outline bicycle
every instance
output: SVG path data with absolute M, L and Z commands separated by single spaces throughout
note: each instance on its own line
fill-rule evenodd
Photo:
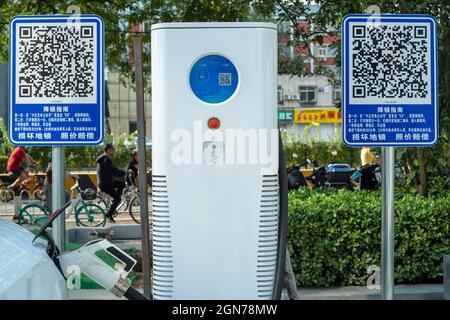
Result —
M 76 181 L 75 185 L 70 190 L 77 192 L 77 197 L 71 201 L 70 205 L 66 211 L 65 217 L 66 221 L 74 212 L 77 226 L 94 227 L 104 226 L 106 223 L 106 215 L 104 210 L 98 205 L 89 201 L 96 199 L 96 193 L 91 191 L 87 192 L 81 190 L 77 179 L 73 179 Z M 49 211 L 46 202 L 41 203 L 30 203 L 20 208 L 18 214 L 18 224 L 24 224 L 24 216 L 32 224 L 40 224 L 48 219 Z
M 9 186 L 15 182 L 9 176 L 9 182 L 0 184 L 0 201 L 4 202 L 8 202 L 14 199 L 14 196 L 18 195 L 22 200 L 28 200 L 32 198 L 42 201 L 43 199 L 43 191 L 44 177 L 40 176 L 37 171 L 37 167 L 30 170 L 35 173 L 27 179 L 22 182 L 14 191 Z M 27 186 L 31 184 L 31 189 Z M 26 169 L 27 171 L 30 169 Z
M 126 186 L 122 192 L 121 201 L 119 204 L 113 217 L 117 217 L 121 209 L 124 211 L 128 211 L 131 217 L 135 223 L 140 224 L 140 200 L 138 190 L 136 186 L 136 180 L 134 174 L 130 173 L 128 177 L 129 177 L 131 182 L 130 184 L 126 178 Z M 101 205 L 103 210 L 106 212 L 108 211 L 111 205 L 112 201 L 112 197 L 105 193 L 100 192 L 97 197 L 99 205 Z
M 11 181 L 8 183 L 2 183 L 0 186 L 0 201 L 7 203 L 13 200 L 15 196 L 19 196 L 22 200 L 29 200 L 31 197 L 30 191 L 27 187 L 25 182 L 22 183 L 14 190 L 8 187 L 15 181 Z
M 5 203 L 13 200 L 14 196 L 14 194 L 8 187 L 15 181 L 10 181 L 12 180 L 10 176 L 9 176 L 4 180 L 9 180 L 5 182 L 3 180 L 1 184 L 0 185 L 0 201 L 5 202 Z

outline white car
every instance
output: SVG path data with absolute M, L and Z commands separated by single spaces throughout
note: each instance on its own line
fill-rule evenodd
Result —
M 39 300 L 67 299 L 68 293 L 68 286 L 63 274 L 72 285 L 73 276 L 78 276 L 83 273 L 120 298 L 124 297 L 135 300 L 148 300 L 145 296 L 131 285 L 131 281 L 127 277 L 138 261 L 122 250 L 105 239 L 97 239 L 90 241 L 76 250 L 60 253 L 52 238 L 46 230 L 58 216 L 72 203 L 68 202 L 65 206 L 52 213 L 36 235 L 34 235 L 22 227 L 11 222 L 0 220 L 0 300 L 8 299 Z M 107 254 L 116 260 L 113 265 L 102 259 L 97 253 Z
M 46 241 L 39 239 L 32 243 L 34 236 L 31 232 L 12 222 L 0 220 L 0 300 L 13 299 L 24 299 L 28 300 L 43 299 L 67 299 L 67 290 L 66 281 L 49 256 L 46 251 L 47 246 Z

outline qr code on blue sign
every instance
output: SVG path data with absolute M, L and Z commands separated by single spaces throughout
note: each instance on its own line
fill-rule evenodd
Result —
M 410 25 L 402 23 L 384 23 L 380 25 L 353 23 L 350 30 L 351 35 L 350 50 L 350 62 L 352 66 L 350 77 L 351 92 L 350 97 L 353 102 L 382 103 L 388 102 L 409 103 L 424 103 L 429 102 L 431 94 L 431 69 L 430 28 L 428 24 Z
M 47 102 L 52 101 L 65 102 L 79 99 L 84 102 L 95 102 L 96 96 L 96 85 L 97 77 L 95 72 L 97 60 L 96 53 L 97 47 L 95 34 L 96 28 L 95 24 L 90 25 L 80 24 L 62 24 L 18 24 L 16 32 L 16 96 L 17 102 Z

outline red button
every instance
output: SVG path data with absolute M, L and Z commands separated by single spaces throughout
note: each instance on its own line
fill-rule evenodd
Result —
M 219 129 L 221 124 L 220 120 L 218 118 L 214 117 L 208 120 L 208 127 L 213 130 Z

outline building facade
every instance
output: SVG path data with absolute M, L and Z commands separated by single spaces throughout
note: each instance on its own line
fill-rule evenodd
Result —
M 340 101 L 340 88 L 336 88 L 330 84 L 328 78 L 323 76 L 301 77 L 286 75 L 278 75 L 278 119 L 281 128 L 287 129 L 301 134 L 307 126 L 311 129 L 310 134 L 321 140 L 328 140 L 336 136 L 337 132 L 341 131 L 341 113 L 337 106 Z
M 340 70 L 336 65 L 337 52 L 334 46 L 340 36 L 324 34 L 322 43 L 310 43 L 307 48 L 300 45 L 291 45 L 291 35 L 294 28 L 300 28 L 309 32 L 313 27 L 300 18 L 295 26 L 289 22 L 284 22 L 279 25 L 279 61 L 290 61 L 298 56 L 302 58 L 304 72 L 309 75 L 300 77 L 282 73 L 278 78 L 278 94 L 279 122 L 281 127 L 301 134 L 308 127 L 311 135 L 320 140 L 329 140 L 341 132 L 341 113 L 339 108 L 341 100 L 341 87 L 339 83 L 340 75 Z M 319 68 L 321 75 L 317 75 Z
M 106 120 L 109 121 L 109 126 L 111 133 L 115 136 L 132 133 L 137 130 L 136 101 L 136 92 L 132 85 L 131 80 L 127 80 L 126 86 L 120 82 L 120 76 L 118 72 L 107 72 L 107 79 L 109 96 L 108 107 L 109 115 L 107 114 Z M 151 138 L 151 98 L 149 93 L 144 93 L 144 104 L 146 116 L 146 125 L 147 137 Z

